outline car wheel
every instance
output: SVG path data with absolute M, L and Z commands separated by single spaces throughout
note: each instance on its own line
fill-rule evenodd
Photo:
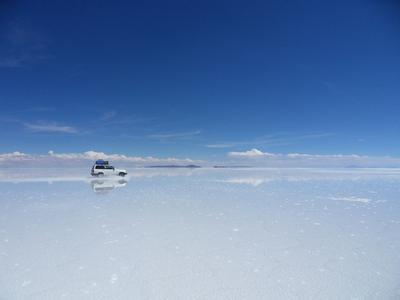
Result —
M 104 175 L 105 174 L 101 172 L 96 175 L 99 177 L 103 177 Z

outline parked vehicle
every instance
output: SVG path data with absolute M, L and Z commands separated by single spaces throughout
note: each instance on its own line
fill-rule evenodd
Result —
M 97 160 L 93 166 L 91 170 L 91 175 L 99 177 L 109 175 L 114 175 L 123 176 L 127 175 L 127 171 L 123 169 L 118 169 L 110 165 L 108 161 L 102 160 Z

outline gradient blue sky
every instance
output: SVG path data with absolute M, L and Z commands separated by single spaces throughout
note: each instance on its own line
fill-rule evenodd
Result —
M 11 1 L 0 4 L 0 129 L 0 152 L 21 151 L 30 153 L 65 152 L 80 152 L 92 150 L 133 155 L 174 156 L 204 159 L 224 156 L 230 151 L 244 151 L 254 148 L 267 152 L 285 153 L 389 155 L 400 157 L 400 6 L 394 1 L 113 1 Z

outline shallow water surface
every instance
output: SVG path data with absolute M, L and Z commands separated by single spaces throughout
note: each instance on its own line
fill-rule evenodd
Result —
M 129 177 L 92 179 L 86 176 L 87 170 L 70 170 L 67 174 L 54 170 L 7 170 L 0 174 L 0 299 L 396 299 L 400 298 L 400 169 L 202 169 L 131 169 Z

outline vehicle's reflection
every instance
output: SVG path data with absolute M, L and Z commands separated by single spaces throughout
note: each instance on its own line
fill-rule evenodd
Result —
M 106 194 L 112 192 L 114 189 L 119 188 L 125 187 L 127 185 L 128 181 L 124 179 L 118 179 L 120 180 L 114 179 L 110 179 L 106 178 L 108 179 L 94 179 L 90 181 L 91 186 L 93 191 L 97 194 Z

